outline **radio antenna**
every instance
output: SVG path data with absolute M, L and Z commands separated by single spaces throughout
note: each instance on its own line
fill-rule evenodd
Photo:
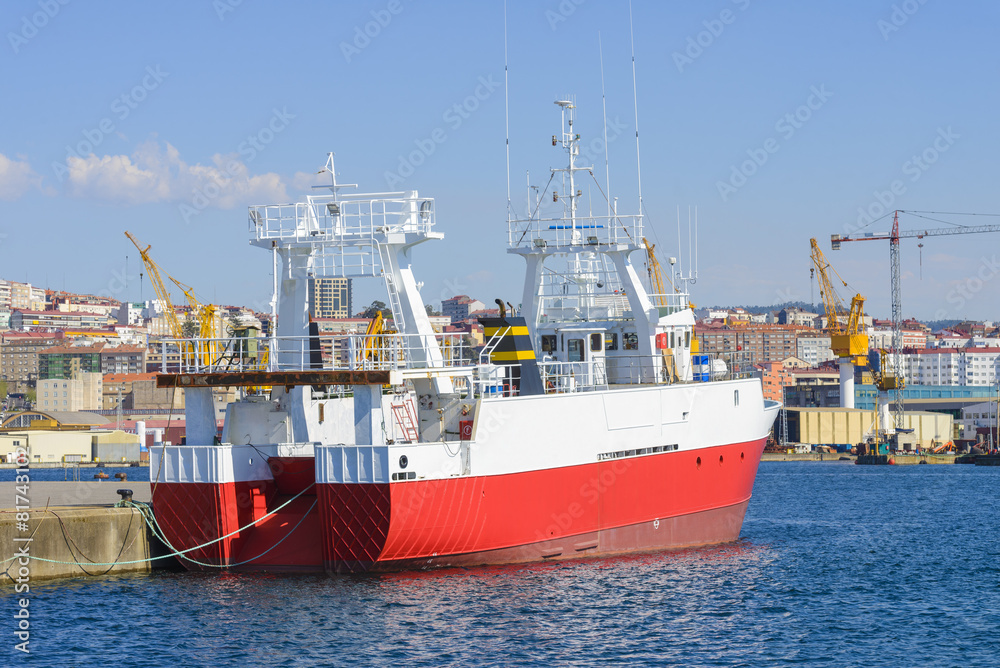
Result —
M 608 151 L 607 124 L 606 102 L 604 73 L 603 60 L 603 50 L 601 36 L 599 31 L 599 47 L 601 72 L 602 94 L 603 120 L 604 125 L 603 134 L 605 154 L 606 172 L 606 191 L 608 194 L 607 200 L 608 212 L 608 219 L 610 220 L 612 215 L 610 198 L 611 194 Z
M 630 0 L 629 5 L 630 35 L 632 62 L 633 84 L 633 91 L 635 115 L 636 156 L 637 162 L 637 174 L 639 205 L 639 215 L 642 216 L 643 207 L 641 185 L 641 167 L 639 151 L 639 133 L 636 82 L 635 54 L 634 53 L 634 39 L 632 15 L 632 5 Z
M 507 25 L 507 4 L 505 0 L 504 5 L 504 62 L 505 66 L 504 70 L 505 82 L 505 136 L 506 163 L 507 179 L 507 211 L 508 223 L 511 219 L 511 197 L 510 174 L 509 133 L 509 94 L 508 71 L 508 48 Z

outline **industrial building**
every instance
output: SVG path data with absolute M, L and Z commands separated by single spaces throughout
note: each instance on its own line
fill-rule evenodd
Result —
M 0 460 L 8 463 L 14 461 L 14 454 L 19 448 L 27 449 L 30 464 L 59 464 L 81 462 L 136 462 L 140 460 L 140 447 L 139 436 L 116 429 L 108 418 L 89 412 L 37 411 L 27 411 L 10 417 L 0 425 Z
M 791 408 L 786 408 L 787 432 L 786 442 L 819 445 L 853 446 L 866 441 L 873 431 L 876 411 L 871 410 L 824 407 Z M 910 411 L 903 414 L 903 432 L 898 434 L 898 448 L 902 450 L 927 450 L 955 439 L 955 425 L 952 415 L 927 411 Z M 774 426 L 780 440 L 782 433 L 782 417 Z

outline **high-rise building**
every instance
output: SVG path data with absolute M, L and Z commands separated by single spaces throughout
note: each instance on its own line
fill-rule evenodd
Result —
M 310 314 L 311 318 L 349 318 L 352 314 L 352 280 L 348 278 L 310 278 L 309 283 L 309 294 Z

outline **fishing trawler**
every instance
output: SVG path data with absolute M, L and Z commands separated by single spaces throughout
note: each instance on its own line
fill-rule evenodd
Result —
M 629 257 L 644 249 L 642 215 L 618 215 L 616 203 L 604 215 L 582 214 L 577 180 L 580 138 L 573 127 L 574 103 L 560 100 L 561 129 L 552 142 L 567 154 L 567 166 L 552 170 L 559 215 L 508 216 L 507 251 L 525 258 L 526 272 L 519 310 L 500 305 L 499 315 L 482 319 L 485 345 L 473 350 L 458 336 L 433 331 L 412 267 L 424 242 L 437 241 L 434 201 L 415 192 L 361 193 L 337 181 L 331 156 L 327 165 L 332 191 L 295 204 L 250 207 L 250 243 L 271 251 L 274 264 L 277 326 L 267 337 L 177 342 L 183 362 L 178 373 L 159 375 L 158 386 L 185 388 L 187 443 L 156 448 L 150 465 L 156 521 L 168 543 L 191 569 L 222 567 L 243 570 L 358 572 L 555 560 L 722 543 L 738 538 L 761 454 L 780 404 L 763 399 L 761 383 L 698 351 L 693 335 L 694 317 L 685 290 L 647 290 Z M 308 319 L 308 279 L 322 275 L 383 280 L 394 329 L 324 337 Z M 229 405 L 222 433 L 218 434 L 211 390 L 216 386 L 271 388 Z

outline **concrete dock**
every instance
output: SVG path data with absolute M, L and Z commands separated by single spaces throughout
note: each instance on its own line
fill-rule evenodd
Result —
M 113 506 L 120 498 L 114 491 L 119 488 L 133 489 L 133 500 L 149 502 L 150 484 L 146 482 L 31 482 L 25 496 L 14 482 L 0 484 L 0 532 L 0 569 L 5 584 L 55 578 L 150 570 L 155 567 L 173 566 L 173 559 L 150 559 L 165 554 L 166 550 L 152 534 L 141 512 L 135 508 L 117 508 Z
M 767 452 L 762 455 L 761 461 L 811 461 L 826 462 L 855 463 L 857 456 L 844 453 L 775 453 Z M 954 464 L 956 456 L 952 454 L 935 455 L 931 454 L 898 454 L 893 456 L 896 465 L 943 464 Z

